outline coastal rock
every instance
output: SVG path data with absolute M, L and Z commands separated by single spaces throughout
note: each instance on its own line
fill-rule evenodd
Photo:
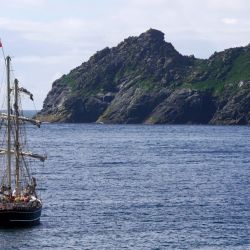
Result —
M 245 125 L 250 124 L 250 82 L 246 82 L 244 85 L 240 85 L 244 83 L 242 82 L 239 83 L 240 90 L 234 95 L 229 96 L 227 101 L 225 103 L 220 109 L 218 109 L 213 118 L 210 122 L 210 124 L 214 124 L 235 125 Z
M 164 123 L 173 124 L 207 124 L 212 117 L 216 109 L 215 105 L 215 101 L 213 97 L 209 91 L 199 91 L 187 89 L 181 89 L 175 91 L 159 105 L 154 109 L 151 115 L 147 121 L 147 123 L 160 124 L 166 124 Z
M 249 71 L 250 61 L 250 46 L 228 49 L 222 52 L 214 53 L 209 59 L 198 59 L 193 56 L 183 56 L 174 48 L 172 44 L 164 41 L 164 33 L 155 29 L 151 29 L 137 37 L 129 37 L 115 47 L 111 48 L 106 48 L 94 54 L 89 60 L 54 82 L 44 102 L 43 108 L 36 116 L 43 121 L 60 122 L 91 122 L 114 123 L 139 123 L 162 124 L 166 123 L 181 124 L 189 123 L 196 124 L 249 124 L 249 111 L 250 99 L 248 94 L 250 75 Z

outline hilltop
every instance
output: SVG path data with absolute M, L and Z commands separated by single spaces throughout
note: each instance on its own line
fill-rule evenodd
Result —
M 43 121 L 60 122 L 75 122 L 79 123 L 90 122 L 117 123 L 182 124 L 190 123 L 195 124 L 250 124 L 250 46 L 233 48 L 214 54 L 209 59 L 199 59 L 192 56 L 183 56 L 169 43 L 164 40 L 164 34 L 160 31 L 151 29 L 137 37 L 129 37 L 115 47 L 111 48 L 106 48 L 93 55 L 90 59 L 57 80 L 53 84 L 44 102 L 43 108 L 37 116 Z

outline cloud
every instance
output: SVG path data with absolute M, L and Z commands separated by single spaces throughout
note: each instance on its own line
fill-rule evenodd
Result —
M 86 29 L 88 27 L 88 23 L 82 20 L 76 19 L 70 19 L 60 20 L 49 22 L 48 21 L 44 22 L 33 21 L 25 20 L 19 20 L 4 18 L 0 18 L 0 28 L 3 30 L 18 32 L 22 35 L 22 37 L 28 40 L 44 42 L 52 43 L 60 41 L 60 42 L 71 41 L 76 38 L 80 38 L 82 35 L 81 31 Z
M 9 7 L 7 6 L 14 8 L 12 7 L 17 8 L 27 8 L 40 7 L 45 6 L 47 2 L 47 0 L 12 0 L 10 1 L 5 1 L 5 4 L 4 2 L 5 7 Z
M 238 22 L 238 20 L 233 18 L 223 18 L 222 21 L 223 23 L 228 24 L 237 24 Z

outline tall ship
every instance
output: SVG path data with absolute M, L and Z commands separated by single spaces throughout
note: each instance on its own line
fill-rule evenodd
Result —
M 32 176 L 30 169 L 32 164 L 36 163 L 36 160 L 45 161 L 46 157 L 29 151 L 27 141 L 27 135 L 26 135 L 28 123 L 30 123 L 40 128 L 41 122 L 24 116 L 21 107 L 21 96 L 28 95 L 33 101 L 33 95 L 26 89 L 20 86 L 17 79 L 12 79 L 10 74 L 11 72 L 11 58 L 8 56 L 4 56 L 6 71 L 6 87 L 4 87 L 6 94 L 4 100 L 5 105 L 0 114 L 0 129 L 1 133 L 0 150 L 0 213 L 0 227 L 25 226 L 30 226 L 39 224 L 42 210 L 42 203 L 37 194 L 37 183 L 36 178 Z M 0 92 L 4 92 L 2 88 Z

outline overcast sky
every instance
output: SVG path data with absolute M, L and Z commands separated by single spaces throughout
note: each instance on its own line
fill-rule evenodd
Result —
M 34 93 L 37 109 L 41 109 L 43 101 L 51 87 L 53 81 L 88 59 L 95 52 L 107 46 L 111 47 L 116 45 L 122 40 L 129 36 L 135 36 L 151 28 L 159 29 L 165 33 L 165 40 L 172 43 L 179 52 L 186 55 L 192 54 L 200 58 L 208 58 L 213 52 L 223 50 L 230 47 L 244 46 L 250 43 L 250 0 L 244 0 L 7 0 L 0 0 L 0 35 L 6 53 L 13 57 L 14 74 L 24 86 Z M 25 102 L 24 109 L 33 109 L 33 105 Z M 2 74 L 3 62 L 1 58 L 0 73 Z

